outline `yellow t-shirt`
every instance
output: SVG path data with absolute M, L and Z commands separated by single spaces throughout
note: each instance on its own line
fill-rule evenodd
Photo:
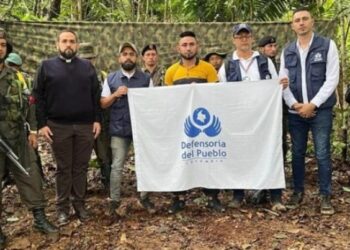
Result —
M 169 67 L 166 72 L 164 81 L 166 86 L 167 85 L 187 84 L 194 83 L 213 83 L 218 82 L 217 72 L 214 67 L 210 64 L 202 60 L 197 60 L 195 66 L 188 68 L 184 67 L 181 62 L 176 63 Z

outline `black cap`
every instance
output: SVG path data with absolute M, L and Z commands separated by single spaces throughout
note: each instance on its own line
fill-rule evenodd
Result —
M 157 48 L 155 44 L 149 44 L 145 46 L 142 50 L 141 54 L 142 56 L 149 50 L 155 50 L 157 53 Z
M 202 59 L 208 62 L 210 57 L 213 55 L 217 55 L 224 59 L 226 57 L 226 53 L 213 52 L 209 52 L 211 53 L 206 54 L 204 58 Z
M 263 37 L 263 38 L 259 40 L 258 45 L 258 47 L 263 47 L 267 45 L 268 44 L 272 43 L 276 43 L 276 38 L 272 36 L 267 36 Z

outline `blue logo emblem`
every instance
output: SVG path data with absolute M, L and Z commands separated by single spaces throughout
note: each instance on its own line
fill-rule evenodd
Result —
M 192 117 L 192 121 L 190 116 L 188 116 L 184 124 L 184 131 L 187 136 L 192 137 L 192 138 L 197 136 L 202 132 L 204 132 L 207 136 L 212 137 L 217 136 L 221 131 L 221 124 L 219 120 L 214 114 L 211 118 L 211 116 L 207 109 L 201 107 L 199 108 L 198 108 L 194 111 Z

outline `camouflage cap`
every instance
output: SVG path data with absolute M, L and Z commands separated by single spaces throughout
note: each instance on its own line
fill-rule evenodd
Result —
M 204 60 L 208 62 L 211 56 L 213 55 L 217 55 L 224 59 L 225 58 L 227 54 L 226 53 L 214 52 L 209 52 L 211 53 L 207 53 L 203 59 Z
M 85 59 L 89 59 L 96 58 L 97 56 L 94 52 L 94 48 L 92 44 L 89 42 L 83 42 L 85 43 L 80 43 L 78 54 L 78 56 Z
M 8 54 L 7 59 L 6 57 L 5 63 L 10 63 L 14 64 L 18 66 L 21 66 L 22 64 L 22 60 L 20 56 L 21 55 L 16 54 L 18 53 L 11 52 L 13 53 Z
M 242 23 L 235 25 L 233 28 L 233 34 L 236 35 L 243 30 L 245 30 L 249 33 L 252 33 L 252 29 L 251 28 L 248 24 L 244 23 Z
M 121 52 L 122 52 L 124 48 L 128 47 L 135 51 L 136 54 L 138 54 L 138 51 L 136 47 L 133 43 L 127 42 L 125 42 L 121 44 L 119 48 L 118 53 L 121 54 Z

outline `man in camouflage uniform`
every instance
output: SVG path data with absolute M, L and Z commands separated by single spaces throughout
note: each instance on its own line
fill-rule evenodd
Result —
M 4 153 L 0 152 L 0 179 L 2 179 L 5 173 L 7 168 L 12 172 L 20 195 L 23 203 L 32 211 L 34 219 L 34 227 L 42 233 L 51 234 L 58 234 L 58 228 L 51 224 L 47 219 L 44 210 L 46 203 L 42 190 L 42 180 L 40 175 L 40 171 L 36 163 L 36 157 L 32 147 L 36 142 L 36 127 L 35 120 L 28 121 L 31 132 L 27 138 L 27 132 L 24 127 L 26 115 L 29 105 L 28 96 L 24 95 L 21 85 L 14 71 L 5 65 L 4 61 L 7 55 L 10 47 L 6 35 L 4 31 L 0 31 L 0 135 L 2 138 L 20 158 L 22 165 L 27 168 L 30 175 L 26 175 L 13 165 Z M 5 241 L 5 237 L 0 229 L 0 248 L 4 247 Z M 0 193 L 0 202 L 2 198 Z
M 164 84 L 164 76 L 165 72 L 164 68 L 159 65 L 159 58 L 157 48 L 155 44 L 149 44 L 144 47 L 141 53 L 144 67 L 143 66 L 142 71 L 150 75 L 152 82 L 151 86 L 157 87 L 158 86 L 163 86 Z
M 13 52 L 9 54 L 8 55 L 5 61 L 5 64 L 16 72 L 17 78 L 21 83 L 22 91 L 24 94 L 29 95 L 33 86 L 32 85 L 32 77 L 26 73 L 22 71 L 21 67 L 23 63 L 22 59 L 19 54 Z M 36 141 L 34 147 L 35 148 L 35 152 L 37 157 L 37 163 L 39 167 L 41 170 L 41 174 L 44 180 L 43 168 L 40 155 L 38 151 L 38 144 Z M 35 105 L 30 105 L 29 108 L 27 117 L 30 117 L 27 119 L 35 119 Z
M 141 52 L 143 65 L 142 70 L 143 72 L 147 74 L 151 77 L 151 81 L 150 86 L 157 87 L 162 86 L 164 85 L 164 81 L 165 69 L 161 66 L 159 64 L 159 56 L 156 45 L 154 44 L 148 44 L 143 48 Z M 140 195 L 140 201 L 141 205 L 147 209 L 149 213 L 155 213 L 155 205 L 151 201 L 149 198 L 149 193 L 147 192 L 141 192 Z
M 97 156 L 98 163 L 100 167 L 101 171 L 101 180 L 103 184 L 106 191 L 109 192 L 109 188 L 111 167 L 111 158 L 110 137 L 108 132 L 109 126 L 109 109 L 103 109 L 102 113 L 101 122 L 101 132 L 99 136 L 95 141 L 94 146 L 94 150 Z M 98 55 L 94 52 L 94 48 L 92 44 L 88 42 L 80 43 L 79 52 L 79 57 L 89 60 L 95 67 L 95 60 Z M 101 85 L 101 89 L 102 91 L 102 86 L 107 74 L 105 71 L 101 71 L 101 74 L 99 74 L 99 81 Z

